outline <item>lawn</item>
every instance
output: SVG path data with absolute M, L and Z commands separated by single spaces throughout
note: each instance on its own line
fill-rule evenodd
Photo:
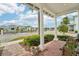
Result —
M 27 36 L 23 36 L 16 38 L 10 41 L 22 40 L 25 38 L 27 38 Z

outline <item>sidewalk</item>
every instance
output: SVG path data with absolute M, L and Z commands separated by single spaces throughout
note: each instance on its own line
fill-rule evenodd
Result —
M 14 41 L 6 43 L 2 43 L 1 42 L 0 47 L 9 45 L 19 43 L 17 42 L 22 42 L 22 40 L 16 40 L 18 41 Z
M 25 50 L 26 49 L 22 47 L 18 42 L 21 42 L 23 40 L 19 40 L 17 41 L 9 42 L 4 44 L 4 43 L 0 46 L 4 46 L 2 49 L 1 54 L 0 55 L 3 56 L 31 56 L 31 53 L 30 52 Z

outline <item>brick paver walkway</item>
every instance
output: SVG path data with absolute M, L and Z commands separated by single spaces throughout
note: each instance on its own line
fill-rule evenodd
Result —
M 25 50 L 22 46 L 17 43 L 18 44 L 12 44 L 4 47 L 1 55 L 4 56 L 31 56 L 31 53 L 30 52 Z M 40 54 L 40 55 L 47 56 L 61 56 L 62 55 L 62 51 L 59 49 L 64 46 L 65 42 L 61 41 L 52 41 L 46 44 L 45 45 L 45 46 L 47 50 L 46 50 L 41 53 Z
M 4 56 L 30 56 L 32 54 L 30 52 L 25 50 L 23 47 L 18 44 L 11 44 L 13 45 L 9 45 L 4 47 L 1 55 Z
M 62 51 L 59 49 L 61 48 L 67 43 L 63 41 L 54 41 L 54 40 L 50 42 L 46 44 L 45 43 L 46 50 L 41 53 L 40 54 L 44 56 L 62 56 Z

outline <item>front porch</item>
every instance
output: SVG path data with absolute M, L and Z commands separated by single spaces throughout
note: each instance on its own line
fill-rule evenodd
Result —
M 62 50 L 60 50 L 63 46 L 64 48 L 64 46 L 66 43 L 66 41 L 61 41 L 58 39 L 57 24 L 57 17 L 63 15 L 67 15 L 65 14 L 71 13 L 71 10 L 73 13 L 75 8 L 77 8 L 75 7 L 79 5 L 79 4 L 69 4 L 70 5 L 64 4 L 27 4 L 33 9 L 38 10 L 38 18 L 37 16 L 38 20 L 37 18 L 38 22 L 38 33 L 40 37 L 39 43 L 40 42 L 39 46 L 39 50 L 43 51 L 39 53 L 39 55 L 44 56 L 62 56 L 63 53 Z M 24 47 L 18 43 L 13 43 L 15 44 L 12 44 L 4 46 L 0 52 L 0 55 L 3 56 L 32 56 L 31 52 L 30 51 L 26 51 L 25 48 L 26 47 Z M 45 44 L 44 33 L 44 19 L 43 15 L 45 14 L 53 18 L 54 18 L 54 25 L 55 23 L 54 30 L 55 28 L 54 32 L 52 31 L 51 33 L 54 33 L 54 40 L 53 37 L 51 42 L 50 40 L 50 42 Z M 79 9 L 77 9 L 75 11 L 78 12 L 78 20 L 79 18 Z M 3 36 L 3 30 L 1 30 L 1 36 Z M 79 19 L 78 21 L 78 26 L 79 24 Z M 38 38 L 39 39 L 37 36 L 36 40 Z M 73 5 L 74 7 L 71 6 Z M 69 8 L 64 8 L 67 7 Z M 79 30 L 79 25 L 78 28 Z M 34 40 L 33 43 L 35 42 Z M 24 5 L 26 5 L 25 3 Z M 61 9 L 60 7 L 61 5 Z M 79 31 L 78 32 L 79 34 Z

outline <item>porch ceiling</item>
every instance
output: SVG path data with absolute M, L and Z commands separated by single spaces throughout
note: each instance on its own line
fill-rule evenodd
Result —
M 33 5 L 39 8 L 40 8 L 40 4 L 41 5 L 44 11 L 48 12 L 48 14 L 54 15 L 55 14 L 59 16 L 59 15 L 63 15 L 69 13 L 77 11 L 79 8 L 79 3 L 39 3 L 41 4 L 37 3 L 32 3 Z

